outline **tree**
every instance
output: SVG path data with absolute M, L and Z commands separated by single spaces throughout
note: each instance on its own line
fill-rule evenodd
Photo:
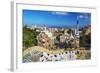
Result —
M 84 30 L 85 28 L 81 31 L 83 32 L 80 34 L 80 47 L 86 47 L 86 49 L 90 49 L 91 45 L 91 34 L 90 32 L 87 36 L 85 33 L 86 33 L 86 30 Z
M 23 47 L 27 48 L 33 46 L 37 45 L 37 39 L 36 38 L 39 33 L 40 32 L 35 32 L 37 31 L 29 28 L 25 25 L 23 28 Z

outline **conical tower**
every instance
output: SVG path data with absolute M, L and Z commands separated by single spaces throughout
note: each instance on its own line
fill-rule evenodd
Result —
M 78 18 L 75 26 L 75 36 L 78 37 L 79 37 L 79 21 Z

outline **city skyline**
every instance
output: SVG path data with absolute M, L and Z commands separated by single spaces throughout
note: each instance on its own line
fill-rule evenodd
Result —
M 54 11 L 47 11 L 33 10 L 23 10 L 23 17 L 22 15 L 23 21 L 23 25 L 31 26 L 34 25 L 40 26 L 44 26 L 44 25 L 48 27 L 64 27 L 62 28 L 70 27 L 72 28 L 73 26 L 74 28 L 77 23 L 78 20 L 79 27 L 83 27 L 91 24 L 91 14 L 90 13 L 86 13 L 74 12 L 68 12 Z

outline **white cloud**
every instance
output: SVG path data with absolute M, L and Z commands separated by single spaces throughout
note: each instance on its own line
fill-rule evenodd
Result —
M 58 12 L 52 12 L 52 14 L 64 15 L 68 15 L 68 12 L 62 12 L 56 11 Z
M 88 16 L 86 15 L 80 15 L 76 18 L 88 18 Z
M 82 15 L 77 16 L 80 18 L 84 18 L 84 16 Z

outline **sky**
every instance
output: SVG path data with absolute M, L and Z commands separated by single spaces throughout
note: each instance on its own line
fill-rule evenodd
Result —
M 91 24 L 91 13 L 87 13 L 73 12 L 68 12 L 54 11 L 47 11 L 33 10 L 23 10 L 22 18 L 23 20 L 23 25 L 31 26 L 34 25 L 40 26 L 55 27 L 75 27 L 76 23 L 77 25 L 77 19 L 79 23 L 78 23 L 80 27 L 83 27 Z

